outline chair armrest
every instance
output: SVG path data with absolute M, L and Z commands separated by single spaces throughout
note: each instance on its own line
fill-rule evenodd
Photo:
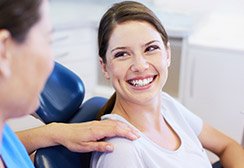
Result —
M 54 147 L 50 147 L 39 149 L 37 150 L 34 159 L 34 164 L 36 168 L 89 168 L 91 153 L 78 153 L 70 151 L 66 148 L 62 146 L 52 146 Z

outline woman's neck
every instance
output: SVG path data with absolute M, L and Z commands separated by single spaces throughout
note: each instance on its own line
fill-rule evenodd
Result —
M 112 113 L 115 114 L 121 115 L 123 117 L 142 132 L 150 130 L 151 128 L 156 129 L 154 128 L 159 129 L 161 121 L 162 121 L 161 110 L 161 97 L 159 96 L 153 100 L 149 101 L 148 102 L 139 104 L 131 102 L 125 101 L 124 100 L 117 97 L 115 105 L 113 110 Z
M 150 139 L 155 143 L 162 147 L 173 151 L 179 148 L 181 142 L 179 137 L 177 134 L 164 118 L 161 112 L 162 108 L 162 104 L 161 97 L 156 98 L 153 101 L 139 104 L 121 100 L 116 97 L 116 102 L 113 110 L 112 113 L 115 114 L 121 115 L 123 117 Z

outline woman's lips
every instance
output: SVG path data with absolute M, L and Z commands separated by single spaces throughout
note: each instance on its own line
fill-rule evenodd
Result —
M 151 76 L 142 78 L 137 78 L 128 80 L 127 82 L 131 85 L 135 87 L 144 87 L 152 83 L 156 77 L 158 75 L 153 75 L 155 76 Z

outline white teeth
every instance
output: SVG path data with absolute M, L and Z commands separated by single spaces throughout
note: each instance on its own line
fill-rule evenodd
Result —
M 153 81 L 153 77 L 151 77 L 146 79 L 140 80 L 142 79 L 138 80 L 134 80 L 130 81 L 131 84 L 135 86 L 144 86 L 148 84 Z

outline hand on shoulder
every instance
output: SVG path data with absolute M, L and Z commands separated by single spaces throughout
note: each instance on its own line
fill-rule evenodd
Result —
M 137 132 L 128 125 L 122 122 L 113 120 L 104 120 L 102 121 L 94 121 L 83 123 L 70 124 L 66 124 L 56 123 L 53 125 L 55 130 L 54 141 L 55 141 L 59 144 L 61 144 L 73 151 L 80 152 L 86 152 L 95 151 L 106 152 L 111 151 L 113 150 L 113 146 L 112 144 L 108 142 L 102 141 L 101 140 L 107 137 L 111 137 L 118 136 L 122 137 L 127 138 L 130 140 L 134 140 L 138 138 L 139 136 Z

